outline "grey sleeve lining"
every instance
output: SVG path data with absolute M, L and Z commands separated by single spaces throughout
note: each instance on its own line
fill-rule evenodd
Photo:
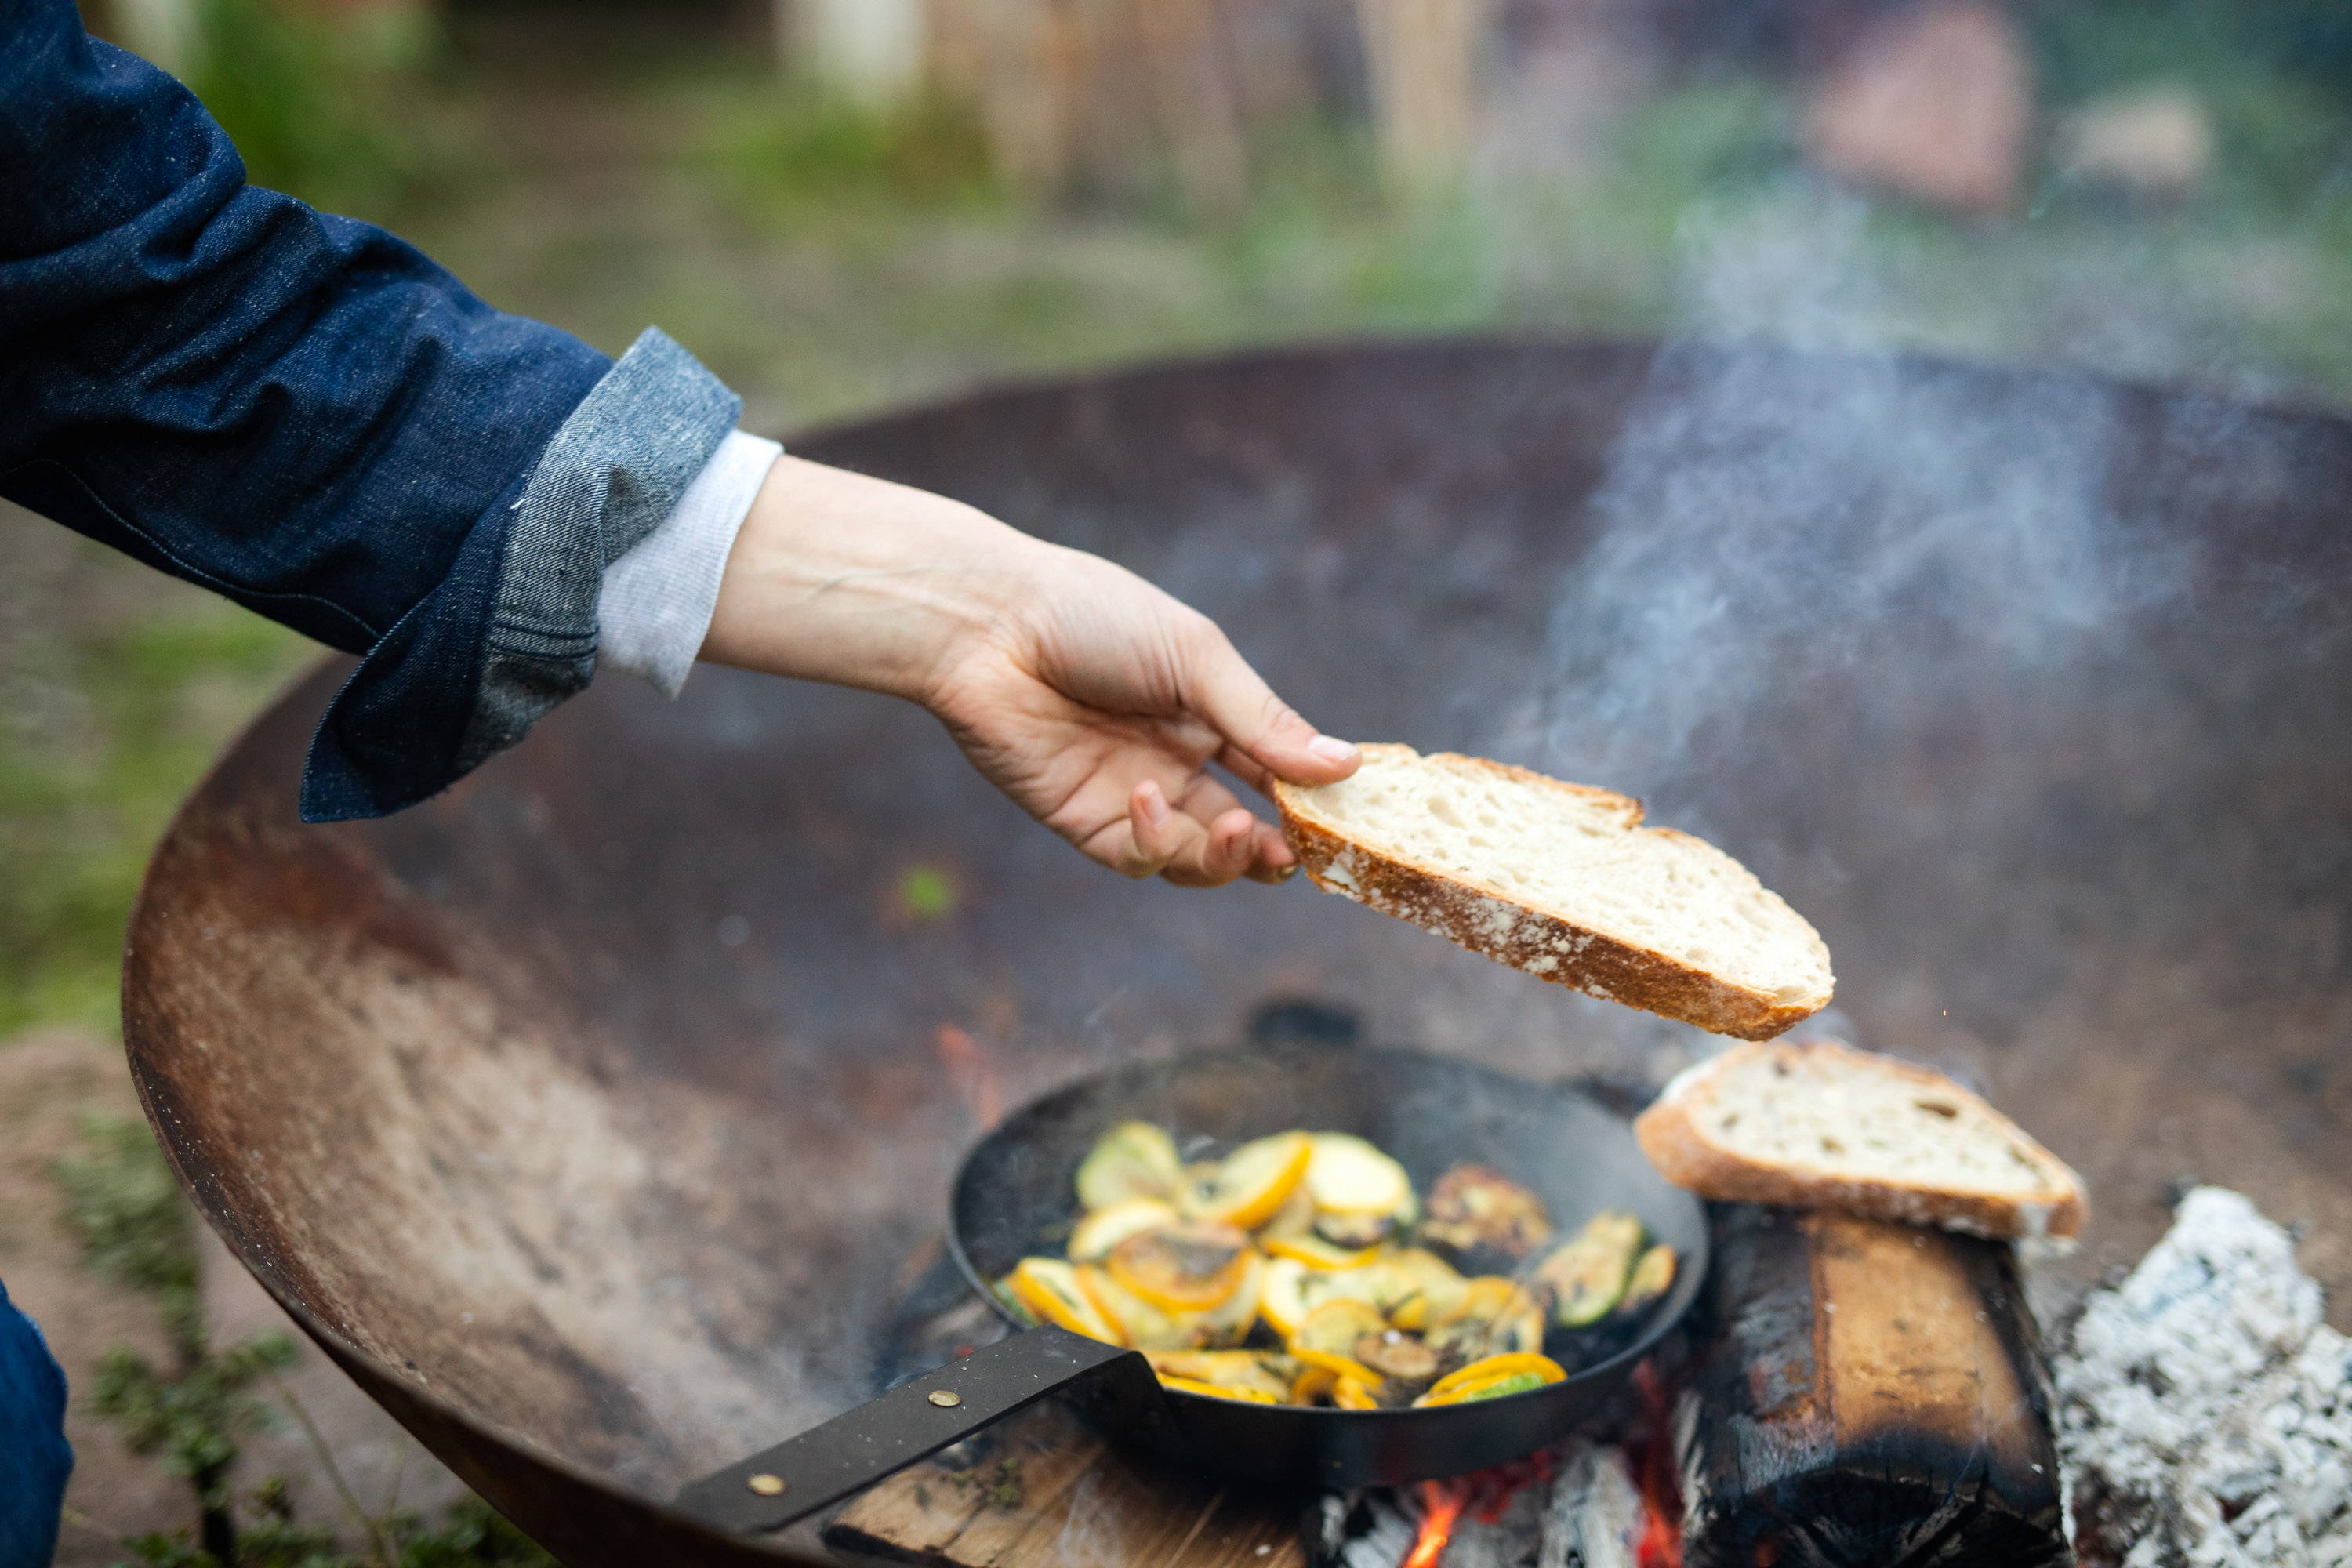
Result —
M 573 411 L 547 446 L 516 504 L 517 516 L 500 560 L 493 616 L 487 635 L 474 707 L 457 752 L 459 773 L 517 742 L 539 718 L 585 687 L 593 674 L 597 647 L 596 605 L 604 569 L 667 517 L 738 422 L 741 401 L 685 350 L 657 329 L 648 328 Z

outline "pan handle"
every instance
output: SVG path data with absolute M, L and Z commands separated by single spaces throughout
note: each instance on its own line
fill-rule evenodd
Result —
M 1101 1406 L 1100 1416 L 1125 1432 L 1168 1419 L 1167 1405 L 1145 1356 L 1053 1326 L 1025 1330 L 912 1380 L 839 1416 L 686 1486 L 676 1498 L 675 1507 L 707 1525 L 736 1533 L 763 1533 L 796 1522 L 1049 1395 L 1068 1391 Z

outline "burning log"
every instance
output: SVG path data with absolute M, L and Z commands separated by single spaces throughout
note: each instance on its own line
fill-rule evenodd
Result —
M 2032 1568 L 2072 1562 L 2063 1530 L 2045 1361 L 2006 1245 L 1895 1224 L 1740 1205 L 1717 1206 L 1711 1328 L 1675 1413 L 1684 1501 L 1683 1558 L 1690 1568 Z

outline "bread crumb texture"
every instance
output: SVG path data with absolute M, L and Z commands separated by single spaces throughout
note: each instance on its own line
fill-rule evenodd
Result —
M 1342 892 L 1360 897 L 1367 884 L 1364 852 L 1440 874 L 1484 895 L 1469 908 L 1469 931 L 1454 911 L 1391 910 L 1433 931 L 1488 949 L 1523 942 L 1537 951 L 1518 966 L 1549 974 L 1583 952 L 1599 933 L 1782 1004 L 1822 1005 L 1834 987 L 1827 949 L 1813 928 L 1728 854 L 1684 833 L 1643 827 L 1641 805 L 1628 797 L 1481 759 L 1444 752 L 1423 756 L 1405 745 L 1366 745 L 1359 772 L 1336 784 L 1282 790 L 1284 807 L 1346 838 L 1356 849 L 1335 856 L 1320 879 Z M 1610 989 L 1589 982 L 1577 987 L 1605 997 Z
M 2086 1209 L 2081 1184 L 2073 1171 L 1993 1106 L 1932 1069 L 1829 1041 L 1741 1046 L 1684 1071 L 1636 1124 L 1644 1147 L 1668 1178 L 1712 1197 L 1830 1207 L 2003 1237 L 2070 1236 L 2079 1229 Z

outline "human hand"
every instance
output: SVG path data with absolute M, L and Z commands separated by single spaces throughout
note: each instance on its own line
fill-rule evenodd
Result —
M 1279 881 L 1297 866 L 1277 829 L 1259 820 L 1205 769 L 1213 761 L 1261 790 L 1276 775 L 1301 784 L 1332 783 L 1355 770 L 1355 748 L 1318 733 L 1281 702 L 1207 618 L 1110 562 L 1027 537 L 972 509 L 931 494 L 787 457 L 778 461 L 736 541 L 702 657 L 719 662 L 886 691 L 919 701 L 937 714 L 983 775 L 1090 858 L 1131 877 L 1160 875 L 1181 886 L 1219 886 L 1243 875 Z

